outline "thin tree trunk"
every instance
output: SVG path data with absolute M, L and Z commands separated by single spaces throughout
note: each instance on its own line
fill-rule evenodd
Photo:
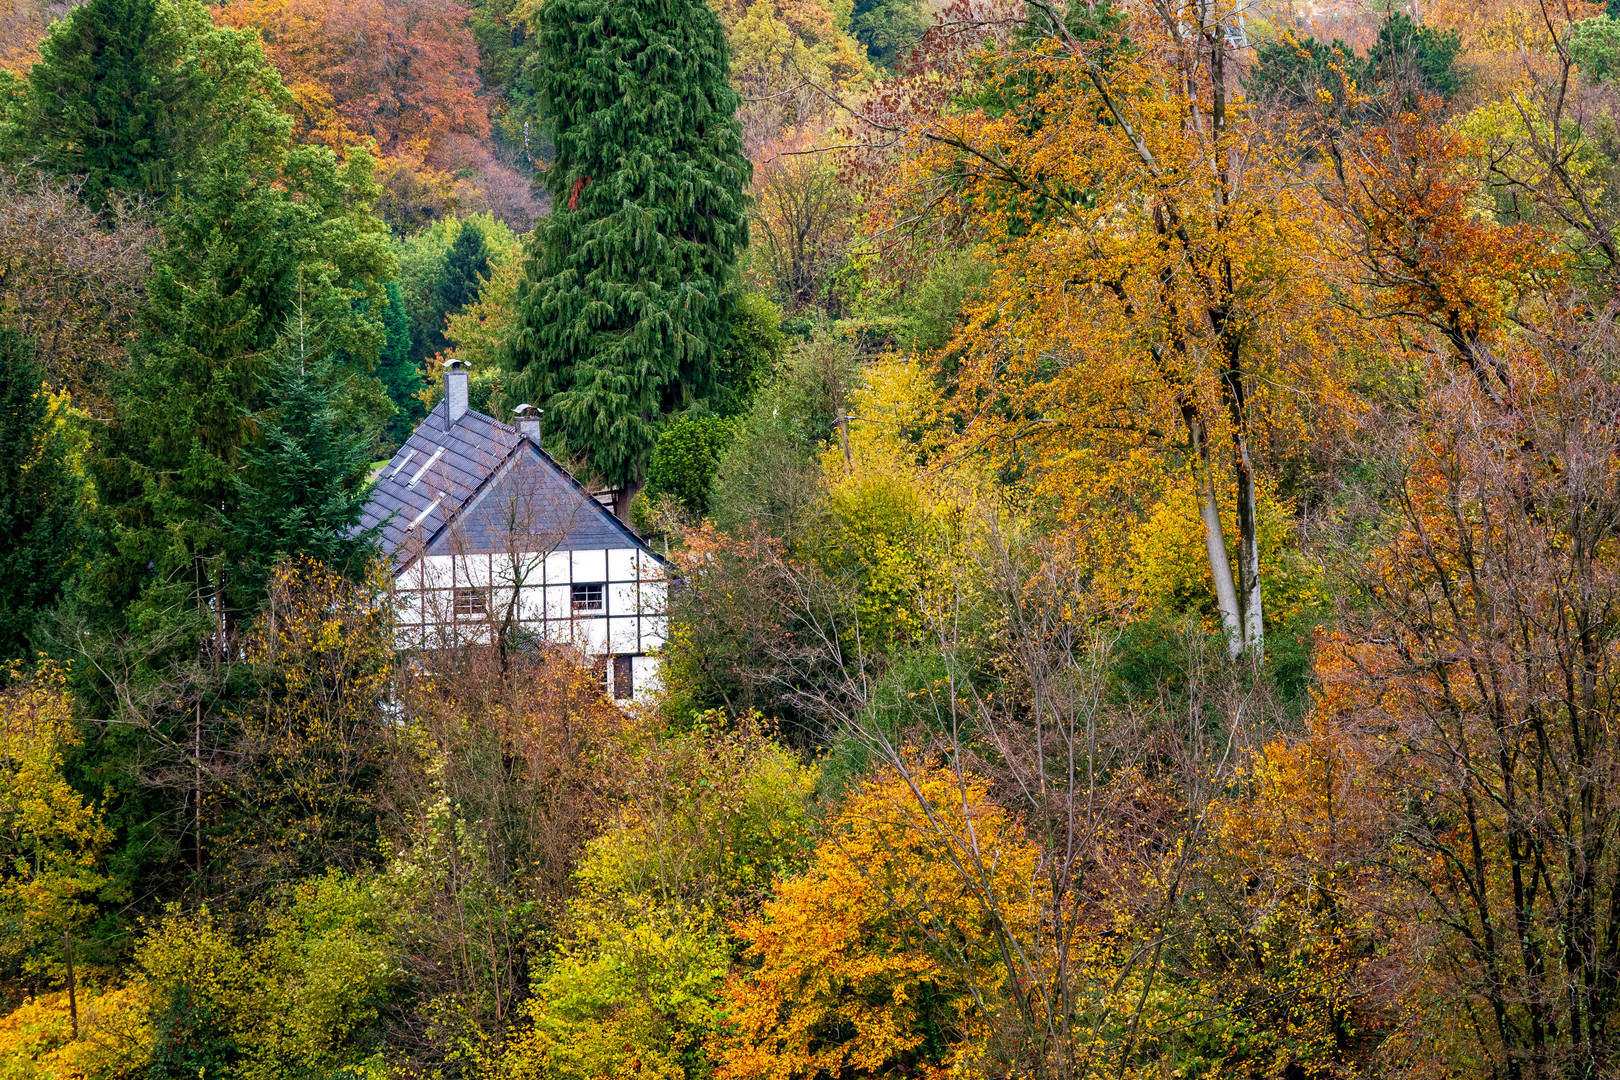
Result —
M 1242 620 L 1243 648 L 1255 661 L 1264 656 L 1264 634 L 1262 594 L 1257 528 L 1256 486 L 1248 455 L 1246 438 L 1238 435 L 1234 452 L 1237 487 L 1237 518 L 1240 535 L 1238 549 L 1238 605 Z
M 1234 658 L 1242 653 L 1244 646 L 1243 626 L 1215 490 L 1206 430 L 1195 406 L 1184 400 L 1182 410 L 1194 456 L 1200 515 L 1203 521 L 1206 549 L 1229 655 Z

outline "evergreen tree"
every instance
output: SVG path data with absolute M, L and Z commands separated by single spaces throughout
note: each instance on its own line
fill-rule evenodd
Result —
M 600 479 L 627 488 L 639 483 L 663 416 L 713 391 L 730 317 L 727 277 L 747 238 L 744 192 L 750 176 L 734 114 L 738 98 L 727 82 L 728 53 L 720 20 L 702 0 L 552 0 L 542 8 L 538 30 L 546 60 L 538 78 L 554 125 L 555 159 L 544 175 L 556 205 L 530 236 L 517 295 L 518 315 L 506 360 L 523 378 L 518 393 L 545 406 L 548 421 L 567 449 L 584 455 Z
M 396 444 L 402 444 L 425 413 L 425 408 L 417 396 L 425 383 L 412 355 L 411 319 L 405 306 L 400 283 L 396 280 L 386 283 L 382 319 L 386 335 L 380 354 L 377 375 L 396 411 L 388 421 L 387 434 Z
M 368 441 L 344 417 L 340 399 L 332 387 L 334 375 L 330 361 L 311 356 L 301 340 L 296 342 L 264 382 L 263 396 L 273 407 L 261 426 L 257 444 L 244 453 L 245 468 L 239 475 L 241 548 L 250 581 L 262 585 L 277 560 L 285 555 L 306 555 L 330 565 L 354 567 L 371 548 L 375 536 L 354 532 L 367 500 Z
M 39 616 L 55 603 L 78 563 L 85 536 L 83 486 L 70 459 L 71 450 L 44 390 L 44 371 L 34 358 L 31 342 L 10 329 L 0 329 L 0 661 L 27 656 L 30 635 Z
M 212 151 L 186 194 L 164 219 L 165 246 L 155 255 L 141 337 L 119 389 L 117 540 L 127 591 L 153 591 L 146 606 L 172 612 L 187 607 L 185 596 L 226 630 L 260 602 L 251 580 L 237 578 L 230 569 L 243 561 L 239 472 L 255 433 L 254 415 L 264 410 L 263 379 L 290 313 L 304 312 L 311 340 L 320 341 L 343 366 L 342 399 L 346 422 L 360 427 L 384 420 L 392 411 L 381 383 L 368 376 L 386 336 L 380 314 L 389 264 L 384 227 L 372 211 L 376 196 L 369 157 L 355 152 L 343 166 L 324 148 L 288 146 L 285 116 L 274 114 L 275 138 L 234 137 Z M 107 598 L 134 618 L 145 618 L 127 596 Z
M 1404 13 L 1394 12 L 1381 25 L 1379 39 L 1369 51 L 1366 61 L 1366 81 L 1375 83 L 1398 100 L 1401 108 L 1413 107 L 1417 93 L 1433 93 L 1449 100 L 1462 88 L 1462 74 L 1454 64 L 1462 49 L 1459 35 L 1453 31 L 1441 31 L 1418 23 Z
M 457 234 L 446 259 L 435 288 L 435 308 L 440 313 L 439 340 L 443 343 L 443 319 L 457 313 L 476 300 L 483 285 L 490 278 L 491 268 L 490 254 L 482 233 L 478 229 L 464 225 Z
M 173 191 L 207 149 L 221 123 L 252 115 L 258 102 L 279 108 L 291 100 L 274 69 L 264 64 L 256 42 L 233 31 L 214 28 L 205 6 L 188 0 L 91 0 L 54 25 L 41 47 L 41 60 L 29 70 L 7 155 L 62 175 L 84 176 L 85 198 L 97 206 L 114 190 L 161 196 Z

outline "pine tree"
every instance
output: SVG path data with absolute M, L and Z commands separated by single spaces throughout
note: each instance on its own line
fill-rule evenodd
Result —
M 544 175 L 556 204 L 528 241 L 507 362 L 524 377 L 518 392 L 541 404 L 566 448 L 584 455 L 600 479 L 626 488 L 638 485 L 663 416 L 712 391 L 730 317 L 727 277 L 747 238 L 744 192 L 750 176 L 734 114 L 738 98 L 727 82 L 728 53 L 720 19 L 700 0 L 552 0 L 541 10 L 539 34 L 546 61 L 538 78 L 554 124 L 555 159 Z
M 81 480 L 75 475 L 69 447 L 53 416 L 44 387 L 44 371 L 33 356 L 32 342 L 11 330 L 0 328 L 0 660 L 25 657 L 35 621 L 58 599 L 77 563 L 85 535 Z
M 263 397 L 273 404 L 270 415 L 260 426 L 258 442 L 244 453 L 245 468 L 239 475 L 241 549 L 250 581 L 262 584 L 277 560 L 283 556 L 306 555 L 329 565 L 354 568 L 371 548 L 375 536 L 354 531 L 367 500 L 368 441 L 344 417 L 330 362 L 311 355 L 298 328 L 286 354 L 264 381 Z

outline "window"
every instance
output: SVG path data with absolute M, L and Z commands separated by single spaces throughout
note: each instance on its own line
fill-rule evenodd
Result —
M 615 655 L 613 659 L 613 683 L 612 690 L 614 699 L 619 700 L 633 699 L 633 657 L 629 655 Z
M 454 605 L 455 615 L 459 618 L 464 618 L 481 616 L 487 613 L 487 599 L 485 594 L 481 589 L 456 589 L 454 593 Z
M 571 601 L 572 611 L 575 615 L 600 613 L 604 611 L 604 598 L 605 586 L 599 582 L 590 584 L 574 584 L 571 588 Z

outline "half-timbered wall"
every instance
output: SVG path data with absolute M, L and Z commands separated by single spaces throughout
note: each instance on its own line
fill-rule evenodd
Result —
M 589 657 L 630 656 L 635 698 L 654 686 L 658 668 L 651 654 L 665 643 L 667 631 L 667 584 L 662 565 L 646 552 L 631 547 L 533 553 L 480 553 L 420 556 L 405 567 L 396 579 L 401 644 L 428 649 L 454 643 L 487 643 L 495 626 L 510 618 L 520 635 L 573 646 Z M 605 677 L 613 683 L 613 664 Z

